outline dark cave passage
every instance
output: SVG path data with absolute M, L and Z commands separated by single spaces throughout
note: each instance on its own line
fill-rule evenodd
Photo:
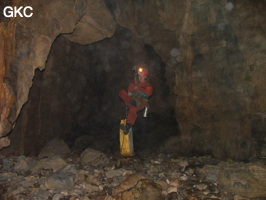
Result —
M 9 152 L 29 155 L 37 155 L 42 147 L 49 141 L 56 137 L 61 138 L 75 151 L 78 141 L 82 141 L 83 148 L 89 147 L 106 152 L 119 151 L 119 128 L 120 120 L 126 117 L 125 105 L 118 95 L 119 90 L 123 89 L 127 89 L 129 83 L 134 79 L 133 66 L 145 64 L 149 70 L 149 80 L 154 88 L 154 92 L 152 96 L 149 100 L 149 114 L 147 118 L 142 117 L 143 111 L 139 111 L 136 123 L 134 127 L 134 144 L 136 152 L 148 149 L 157 149 L 168 138 L 174 135 L 178 135 L 178 125 L 174 116 L 174 108 L 171 104 L 169 93 L 170 89 L 166 82 L 165 65 L 160 57 L 151 46 L 145 45 L 139 40 L 133 36 L 129 30 L 119 27 L 112 38 L 103 40 L 89 45 L 80 45 L 69 41 L 62 36 L 58 36 L 53 44 L 46 63 L 46 69 L 42 71 L 36 70 L 35 75 L 27 104 L 24 107 L 17 121 L 15 129 L 11 132 L 10 137 L 12 141 L 11 147 L 5 151 Z

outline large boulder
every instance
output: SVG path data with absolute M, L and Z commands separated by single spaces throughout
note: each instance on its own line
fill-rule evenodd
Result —
M 66 167 L 59 171 L 55 173 L 50 176 L 45 180 L 45 184 L 48 189 L 56 190 L 57 189 L 63 189 L 61 190 L 72 188 L 74 185 L 76 178 L 77 171 L 75 167 L 71 165 L 67 165 Z
M 95 167 L 104 166 L 109 163 L 109 161 L 106 155 L 99 151 L 90 148 L 86 148 L 81 154 L 81 156 L 80 161 L 83 166 L 90 165 Z
M 217 165 L 206 165 L 199 171 L 201 175 L 203 175 L 207 180 L 219 185 L 224 190 L 233 194 L 237 194 L 249 198 L 253 198 L 266 197 L 266 166 L 262 163 L 256 163 L 248 164 L 233 162 L 232 163 L 226 162 L 222 162 Z
M 135 183 L 134 187 L 121 193 L 116 195 L 115 198 L 115 199 L 120 200 L 135 199 L 142 200 L 146 200 L 150 199 L 155 200 L 161 200 L 162 198 L 162 191 L 161 187 L 152 181 L 147 179 L 142 179 Z
M 52 157 L 58 155 L 65 155 L 69 153 L 70 153 L 70 148 L 68 146 L 63 140 L 55 138 L 46 144 L 46 145 L 41 151 L 38 156 L 38 158 Z

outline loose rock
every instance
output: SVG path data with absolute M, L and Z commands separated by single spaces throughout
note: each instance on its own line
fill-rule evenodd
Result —
M 69 147 L 68 146 L 63 140 L 59 139 L 56 138 L 47 143 L 46 145 L 41 151 L 38 156 L 38 158 L 52 157 L 56 155 L 65 155 L 69 153 L 70 151 Z
M 84 150 L 81 155 L 81 164 L 84 165 L 90 165 L 96 167 L 103 166 L 109 163 L 107 156 L 100 152 L 90 148 L 88 148 Z

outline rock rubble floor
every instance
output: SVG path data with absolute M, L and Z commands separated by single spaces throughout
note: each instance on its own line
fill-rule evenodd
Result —
M 220 161 L 214 159 L 210 157 L 180 157 L 176 155 L 157 153 L 144 153 L 130 157 L 124 157 L 118 154 L 104 154 L 99 152 L 98 156 L 92 155 L 93 159 L 86 157 L 86 160 L 90 160 L 93 162 L 84 162 L 79 154 L 70 153 L 63 156 L 54 156 L 46 158 L 27 157 L 23 155 L 10 157 L 0 156 L 0 191 L 1 199 L 38 200 L 124 200 L 132 200 L 136 199 L 141 200 L 183 200 L 187 199 L 191 200 L 202 199 L 248 199 L 229 192 L 223 191 L 215 181 L 217 178 L 215 172 L 209 172 L 208 179 L 199 171 L 206 165 L 211 165 L 216 166 Z

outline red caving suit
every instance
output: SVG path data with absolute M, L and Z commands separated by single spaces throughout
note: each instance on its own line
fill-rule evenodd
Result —
M 137 116 L 137 112 L 143 109 L 144 109 L 145 106 L 147 102 L 148 97 L 152 96 L 153 88 L 149 82 L 147 81 L 141 82 L 137 81 L 134 83 L 135 82 L 130 83 L 129 87 L 128 88 L 128 92 L 124 91 L 126 90 L 121 90 L 119 93 L 120 98 L 124 101 L 129 108 L 128 114 L 126 119 L 129 124 L 133 126 L 135 123 Z M 139 95 L 137 94 L 141 94 L 141 96 Z

